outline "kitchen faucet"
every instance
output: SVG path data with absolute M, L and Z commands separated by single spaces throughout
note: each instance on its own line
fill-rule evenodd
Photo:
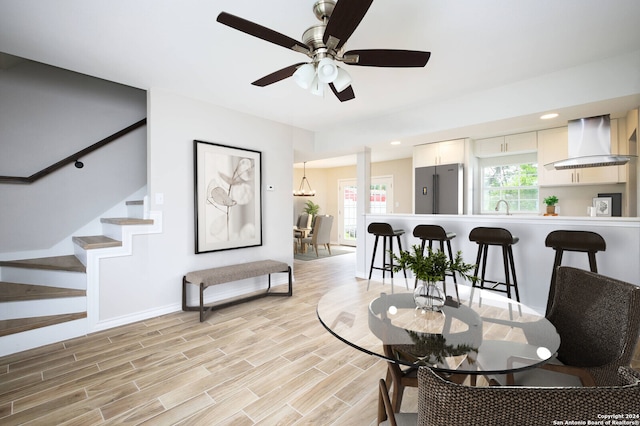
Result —
M 502 199 L 500 199 L 497 203 L 495 207 L 495 211 L 498 211 L 501 202 L 505 204 L 506 206 L 506 215 L 510 215 L 510 213 L 509 208 L 510 210 L 509 204 L 506 200 Z

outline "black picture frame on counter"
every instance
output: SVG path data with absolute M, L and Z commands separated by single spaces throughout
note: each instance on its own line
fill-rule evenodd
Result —
M 616 217 L 622 217 L 622 193 L 598 193 L 597 197 L 611 197 L 611 216 Z

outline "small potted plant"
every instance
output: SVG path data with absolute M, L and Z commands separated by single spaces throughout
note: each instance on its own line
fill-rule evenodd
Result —
M 558 202 L 559 201 L 557 197 L 558 196 L 552 195 L 547 197 L 542 201 L 547 205 L 546 212 L 548 214 L 555 214 L 555 206 Z
M 401 251 L 399 256 L 391 252 L 391 255 L 394 261 L 394 272 L 398 272 L 402 269 L 410 269 L 419 282 L 414 293 L 414 297 L 417 307 L 424 309 L 439 310 L 444 303 L 444 298 L 441 291 L 437 286 L 437 282 L 443 282 L 446 274 L 458 273 L 463 279 L 467 279 L 475 281 L 477 277 L 470 275 L 476 265 L 463 262 L 461 250 L 457 252 L 453 260 L 449 260 L 445 253 L 439 250 L 433 250 L 429 247 L 426 248 L 427 252 L 425 253 L 420 245 L 412 245 L 412 252 L 408 251 Z

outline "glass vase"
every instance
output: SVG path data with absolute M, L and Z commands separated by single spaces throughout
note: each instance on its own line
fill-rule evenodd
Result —
M 445 302 L 443 292 L 439 287 L 436 282 L 425 282 L 423 281 L 415 288 L 413 296 L 416 307 L 423 310 L 436 311 L 440 311 Z

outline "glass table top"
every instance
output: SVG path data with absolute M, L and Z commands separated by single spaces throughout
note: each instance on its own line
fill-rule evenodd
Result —
M 366 280 L 354 285 L 344 285 L 331 290 L 322 297 L 317 306 L 317 315 L 323 326 L 340 340 L 366 353 L 405 365 L 427 365 L 438 371 L 450 373 L 485 374 L 501 374 L 530 368 L 546 362 L 558 350 L 560 339 L 554 326 L 542 315 L 522 304 L 489 290 L 483 290 L 465 285 L 458 285 L 458 297 L 452 284 L 447 284 L 445 305 L 438 311 L 417 309 L 413 297 L 413 288 L 407 289 L 405 285 L 371 282 L 368 290 Z

